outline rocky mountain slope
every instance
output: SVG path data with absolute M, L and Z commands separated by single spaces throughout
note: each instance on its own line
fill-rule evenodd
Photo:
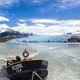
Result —
M 4 31 L 0 33 L 0 42 L 4 42 L 12 39 L 24 37 L 31 36 L 34 34 L 30 33 L 20 33 L 19 31 L 15 31 L 11 29 L 7 30 L 4 30 Z

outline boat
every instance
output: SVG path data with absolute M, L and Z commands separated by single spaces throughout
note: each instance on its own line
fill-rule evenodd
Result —
M 27 59 L 23 59 L 25 60 L 21 60 L 10 64 L 7 63 L 6 70 L 8 75 L 6 76 L 11 80 L 46 80 L 48 73 L 47 66 L 48 68 L 48 62 L 44 60 L 37 60 Z M 28 51 L 26 55 L 25 56 L 26 51 L 26 49 L 24 53 L 23 51 L 23 54 L 25 58 L 29 56 L 29 55 Z

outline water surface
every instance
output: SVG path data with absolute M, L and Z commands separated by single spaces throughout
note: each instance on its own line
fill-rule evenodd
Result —
M 58 43 L 27 43 L 23 44 L 25 43 L 11 44 L 5 43 L 1 43 L 0 46 L 0 67 L 1 67 L 6 64 L 2 60 L 8 57 L 16 57 L 14 56 L 18 55 L 22 56 L 22 52 L 23 52 L 25 48 L 30 52 L 30 55 L 34 54 L 35 56 L 33 59 L 42 59 L 47 60 L 49 64 L 48 67 L 49 74 L 47 80 L 80 80 L 80 44 L 76 43 L 77 44 L 70 44 L 64 43 L 66 44 Z M 6 75 L 5 74 L 4 76 L 5 72 L 1 73 L 3 72 L 0 72 L 0 80 L 5 80 L 5 79 L 7 80 L 9 79 L 6 79 Z M 36 52 L 38 53 L 36 56 L 35 53 Z M 0 71 L 2 71 L 2 67 L 1 69 Z

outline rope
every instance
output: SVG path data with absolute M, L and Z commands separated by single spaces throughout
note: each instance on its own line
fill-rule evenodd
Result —
M 32 80 L 34 80 L 34 76 L 36 75 L 40 80 L 42 80 L 42 79 L 36 71 L 33 71 L 32 74 Z

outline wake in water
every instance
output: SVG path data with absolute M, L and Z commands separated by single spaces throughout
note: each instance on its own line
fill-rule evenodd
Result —
M 9 80 L 7 77 L 7 73 L 5 69 L 5 66 L 1 66 L 0 71 L 0 80 Z M 6 61 L 10 59 L 14 59 L 14 56 L 7 56 L 9 57 L 4 56 L 4 58 L 2 57 L 0 58 L 0 62 L 1 62 L 5 63 L 3 64 L 6 65 Z M 29 55 L 28 59 L 29 58 L 32 58 L 38 55 L 38 53 L 33 54 Z
M 35 54 L 31 54 L 31 55 L 33 58 L 34 59 L 42 59 L 47 60 L 49 64 L 48 68 L 48 72 L 49 72 L 47 80 L 80 80 L 80 44 L 68 44 L 70 45 L 66 44 L 38 44 L 40 43 L 36 44 L 31 44 L 33 43 L 29 44 L 30 46 L 36 49 L 38 53 L 37 52 L 35 56 Z M 14 46 L 10 45 L 7 45 L 7 47 L 10 47 L 11 48 L 10 46 L 12 46 L 13 51 L 12 49 L 12 53 L 15 53 L 17 49 L 18 51 L 19 49 L 19 52 L 17 51 L 19 55 L 23 50 L 23 49 L 27 48 L 26 46 L 28 45 L 23 45 L 23 44 L 20 46 L 24 46 L 20 48 L 15 46 L 15 47 Z M 5 78 L 6 78 L 4 74 L 4 77 L 2 73 L 3 69 L 0 74 L 1 77 L 0 80 L 3 79 L 1 80 L 5 80 Z M 8 55 L 16 56 L 15 55 L 17 54 L 11 54 L 11 50 L 10 53 Z M 5 53 L 4 55 L 2 54 L 1 54 L 0 55 L 0 56 L 3 55 L 4 58 L 5 56 L 4 60 L 6 57 Z M 0 62 L 1 67 L 3 63 Z M 2 60 L 2 57 L 0 57 L 1 58 Z M 13 50 L 13 48 L 13 46 L 14 48 Z M 5 72 L 3 73 L 5 74 Z
M 80 80 L 80 44 L 42 44 L 37 46 L 36 44 L 38 52 L 40 53 L 38 57 L 37 55 L 38 60 L 39 58 L 47 60 L 49 63 L 48 70 L 49 72 L 47 80 Z
M 0 80 L 9 80 L 7 77 L 7 73 L 3 65 L 1 69 L 0 67 Z
M 22 52 L 23 52 L 21 47 L 21 50 L 17 51 L 16 51 L 13 49 L 10 50 L 12 51 L 8 50 L 7 51 L 9 52 L 6 52 L 6 49 L 4 48 L 5 49 L 0 52 L 3 54 L 0 54 L 0 80 L 10 80 L 7 78 L 7 74 L 5 68 L 3 67 L 7 65 L 6 64 L 7 60 L 13 60 L 11 59 L 15 60 L 15 57 L 18 55 L 20 56 L 23 61 L 24 56 L 23 58 L 21 51 Z M 37 52 L 35 49 L 27 47 L 22 47 L 24 48 L 23 51 L 25 48 L 29 51 L 30 55 L 29 54 L 28 58 L 32 58 L 32 59 L 39 54 Z M 10 45 L 9 46 L 10 48 Z M 8 46 L 7 45 L 7 47 L 8 47 Z M 16 47 L 15 46 L 15 48 L 16 48 Z M 17 52 L 18 52 L 18 53 L 17 54 Z M 13 54 L 12 55 L 12 53 L 13 53 Z M 15 55 L 15 53 L 16 53 L 16 54 Z M 20 53 L 21 54 L 19 54 L 19 53 Z

